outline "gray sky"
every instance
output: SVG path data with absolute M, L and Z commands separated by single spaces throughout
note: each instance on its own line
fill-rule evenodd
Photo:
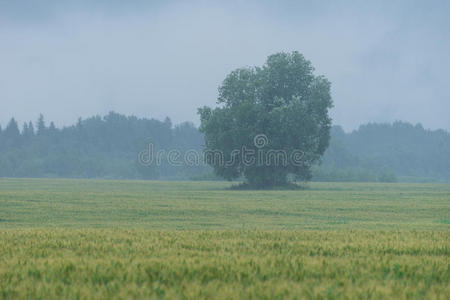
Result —
M 168 115 L 174 122 L 192 121 L 198 125 L 197 108 L 204 105 L 215 106 L 218 86 L 228 73 L 237 67 L 263 64 L 267 56 L 276 52 L 298 50 L 316 67 L 316 74 L 325 75 L 332 83 L 332 93 L 335 107 L 332 111 L 333 122 L 350 131 L 365 122 L 391 122 L 397 120 L 420 122 L 427 128 L 442 128 L 450 130 L 450 1 L 377 1 L 341 2 L 337 4 L 333 1 L 185 1 L 136 1 L 132 4 L 119 1 L 18 1 L 0 0 L 0 123 L 3 127 L 13 115 L 20 122 L 37 119 L 39 113 L 44 113 L 47 121 L 54 120 L 57 126 L 70 125 L 79 117 L 105 114 L 111 110 L 121 113 L 161 119 Z

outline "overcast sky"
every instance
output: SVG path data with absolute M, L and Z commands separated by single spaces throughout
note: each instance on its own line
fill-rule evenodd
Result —
M 162 119 L 168 115 L 175 123 L 190 121 L 198 124 L 197 108 L 204 105 L 215 106 L 218 86 L 228 73 L 237 67 L 262 65 L 268 55 L 281 51 L 299 51 L 316 66 L 316 74 L 326 76 L 332 83 L 332 94 L 335 106 L 331 113 L 335 124 L 341 124 L 347 131 L 356 128 L 363 123 L 402 120 L 414 123 L 420 122 L 427 128 L 450 128 L 450 1 L 370 1 L 347 2 L 327 1 L 158 1 L 96 1 L 18 1 L 0 0 L 0 123 L 3 127 L 13 115 L 20 122 L 37 119 L 39 113 L 43 113 L 48 121 L 53 120 L 57 126 L 70 125 L 80 116 L 84 118 L 113 110 L 120 113 Z

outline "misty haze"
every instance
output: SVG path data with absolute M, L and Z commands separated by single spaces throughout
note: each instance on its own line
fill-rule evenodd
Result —
M 350 1 L 339 4 L 329 1 L 321 3 L 289 1 L 282 5 L 268 1 L 248 1 L 214 2 L 138 1 L 128 5 L 118 1 L 105 2 L 75 1 L 43 1 L 2 1 L 0 5 L 0 99 L 2 106 L 0 113 L 0 124 L 4 127 L 12 116 L 21 122 L 36 120 L 41 112 L 59 127 L 75 123 L 78 118 L 115 111 L 123 114 L 162 119 L 168 116 L 176 123 L 191 121 L 198 125 L 197 107 L 214 104 L 217 97 L 217 88 L 227 73 L 238 67 L 261 65 L 267 56 L 276 52 L 297 50 L 313 63 L 318 74 L 325 75 L 332 83 L 332 94 L 335 105 L 331 112 L 334 122 L 348 131 L 368 122 L 391 122 L 399 120 L 421 125 L 431 129 L 450 129 L 448 82 L 450 75 L 450 22 L 448 16 L 450 4 L 446 1 L 425 2 L 421 1 L 377 1 L 370 4 Z
M 450 184 L 450 2 L 444 0 L 422 1 L 212 1 L 0 0 L 0 299 L 444 299 L 449 296 Z

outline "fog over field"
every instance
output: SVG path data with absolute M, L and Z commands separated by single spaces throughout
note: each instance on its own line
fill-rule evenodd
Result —
M 414 123 L 421 122 L 425 128 L 442 128 L 450 130 L 450 95 L 448 91 L 450 71 L 450 1 L 374 1 L 370 3 L 347 1 L 339 4 L 329 1 L 318 4 L 308 1 L 286 1 L 284 5 L 269 1 L 185 1 L 135 1 L 131 4 L 120 1 L 8 1 L 0 0 L 0 123 L 3 128 L 13 115 L 19 122 L 37 119 L 39 113 L 44 113 L 47 120 L 54 120 L 57 126 L 73 124 L 77 118 L 106 113 L 111 110 L 126 114 L 163 119 L 168 115 L 174 122 L 191 121 L 198 124 L 197 107 L 205 105 L 214 105 L 217 95 L 217 87 L 230 71 L 241 66 L 261 65 L 267 56 L 275 52 L 297 50 L 313 63 L 317 74 L 324 74 L 332 83 L 332 93 L 335 106 L 332 111 L 334 122 L 349 131 L 366 122 L 388 122 L 402 120 Z
M 450 294 L 450 92 L 450 0 L 347 1 L 284 0 L 177 1 L 173 0 L 0 0 L 0 299 L 441 299 Z

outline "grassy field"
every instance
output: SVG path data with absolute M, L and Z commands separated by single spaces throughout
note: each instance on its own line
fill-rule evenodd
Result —
M 306 190 L 268 191 L 244 191 L 226 190 L 231 184 L 226 182 L 173 182 L 127 181 L 20 179 L 0 179 L 0 228 L 58 227 L 71 228 L 136 228 L 159 229 L 304 229 L 336 230 L 341 229 L 385 229 L 448 230 L 450 223 L 450 184 L 415 184 L 347 183 L 310 183 Z
M 244 191 L 226 190 L 230 183 L 214 182 L 169 182 L 21 179 L 0 179 L 0 298 L 10 299 L 23 298 L 107 299 L 116 298 L 226 298 L 280 299 L 289 298 L 333 299 L 337 298 L 448 299 L 450 295 L 449 245 L 450 241 L 450 184 L 309 183 L 306 190 L 288 191 Z

